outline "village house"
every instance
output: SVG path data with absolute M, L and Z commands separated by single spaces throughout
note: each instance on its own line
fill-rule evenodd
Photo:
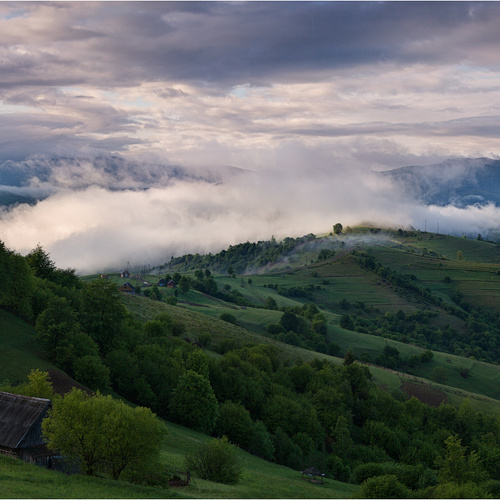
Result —
M 168 280 L 164 278 L 162 278 L 157 282 L 157 286 L 160 287 L 176 288 L 176 283 L 171 279 Z
M 121 278 L 125 278 L 126 279 L 130 278 L 130 272 L 128 270 L 124 270 L 120 275 Z
M 51 406 L 51 400 L 18 395 L 0 391 L 0 454 L 5 455 L 38 465 L 50 467 L 51 460 L 56 454 L 46 448 L 42 438 L 41 424 Z
M 119 291 L 127 293 L 134 294 L 135 292 L 135 288 L 131 283 L 127 282 L 126 283 L 122 285 L 119 287 Z

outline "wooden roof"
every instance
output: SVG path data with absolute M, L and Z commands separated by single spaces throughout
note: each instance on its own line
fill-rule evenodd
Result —
M 321 476 L 322 474 L 321 472 L 314 467 L 311 467 L 303 471 L 300 472 L 303 474 L 305 474 L 313 476 Z
M 44 411 L 49 408 L 51 400 L 18 395 L 0 391 L 0 446 L 11 448 L 16 448 L 33 425 Z

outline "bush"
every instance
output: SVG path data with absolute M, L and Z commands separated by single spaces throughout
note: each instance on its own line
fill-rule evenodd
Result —
M 194 452 L 185 454 L 185 461 L 187 469 L 192 471 L 199 475 L 200 478 L 207 480 L 225 484 L 236 484 L 242 476 L 242 467 L 239 459 L 236 454 L 236 450 L 235 446 L 230 444 L 226 436 L 221 439 L 213 439 L 208 442 L 203 444 Z
M 231 314 L 227 313 L 222 313 L 219 318 L 220 319 L 224 321 L 228 322 L 232 324 L 237 324 L 237 320 L 235 316 Z
M 410 498 L 410 490 L 398 481 L 397 477 L 393 475 L 384 475 L 381 476 L 370 478 L 363 482 L 358 495 L 362 498 Z
M 351 481 L 356 484 L 361 484 L 365 481 L 370 478 L 377 477 L 389 474 L 389 473 L 394 474 L 393 468 L 397 466 L 393 463 L 377 463 L 371 462 L 358 465 L 354 469 L 351 477 Z

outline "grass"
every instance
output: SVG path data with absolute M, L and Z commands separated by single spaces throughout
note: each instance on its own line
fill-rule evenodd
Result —
M 0 456 L 0 498 L 222 498 L 350 498 L 357 492 L 359 486 L 326 479 L 324 485 L 315 485 L 301 479 L 300 472 L 261 460 L 238 449 L 238 455 L 243 465 L 244 473 L 237 485 L 225 485 L 203 480 L 193 476 L 191 483 L 188 487 L 166 489 L 136 485 L 125 482 L 79 475 L 67 475 L 56 471 L 52 471 L 11 458 Z M 183 461 L 186 451 L 194 449 L 209 437 L 173 424 L 167 423 L 169 433 L 161 455 L 165 462 L 184 471 Z
M 222 498 L 349 498 L 357 492 L 359 486 L 326 479 L 324 485 L 315 485 L 301 479 L 300 472 L 264 461 L 239 449 L 237 453 L 243 465 L 244 473 L 240 481 L 235 485 L 224 485 L 203 480 L 194 476 L 189 487 L 166 489 L 134 485 L 126 482 L 76 475 L 69 475 L 28 464 L 11 458 L 0 456 L 0 498 Z M 184 470 L 184 456 L 187 451 L 193 450 L 210 437 L 176 424 L 166 422 L 169 433 L 162 449 L 162 460 L 178 470 Z
M 69 475 L 59 472 L 46 469 L 11 458 L 0 456 L 0 498 L 7 498 L 180 498 L 176 491 L 135 485 L 129 483 L 79 475 Z
M 348 484 L 326 479 L 324 485 L 315 485 L 303 480 L 299 472 L 291 469 L 261 460 L 243 451 L 238 450 L 238 455 L 243 464 L 244 474 L 240 481 L 235 485 L 223 485 L 199 479 L 195 477 L 190 486 L 176 490 L 183 498 L 349 498 L 355 494 L 359 487 L 356 485 Z M 165 461 L 184 471 L 184 453 L 195 448 L 204 441 L 209 440 L 208 436 L 203 435 L 175 424 L 167 423 L 169 433 L 163 451 L 163 457 Z

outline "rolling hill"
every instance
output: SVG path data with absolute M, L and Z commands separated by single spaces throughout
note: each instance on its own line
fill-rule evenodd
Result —
M 129 325 L 152 324 L 165 313 L 173 325 L 181 325 L 184 344 L 176 338 L 177 354 L 201 344 L 212 365 L 223 362 L 231 352 L 239 356 L 257 356 L 256 346 L 267 346 L 280 366 L 272 387 L 307 365 L 319 370 L 323 362 L 344 371 L 346 354 L 352 351 L 356 366 L 368 367 L 374 385 L 396 401 L 404 402 L 413 396 L 433 408 L 443 405 L 460 409 L 466 405 L 490 419 L 500 415 L 500 351 L 497 341 L 499 325 L 500 250 L 494 243 L 424 232 L 365 227 L 345 228 L 344 234 L 309 235 L 284 242 L 263 242 L 238 245 L 218 255 L 177 258 L 148 275 L 138 271 L 126 278 L 111 274 L 104 280 L 95 275 L 80 278 L 85 283 L 107 282 L 121 285 L 128 281 L 135 286 L 135 294 L 122 293 L 118 296 L 130 316 Z M 197 479 L 188 489 L 169 492 L 167 496 L 196 498 L 253 497 L 349 497 L 357 494 L 359 486 L 328 479 L 325 487 L 310 492 L 310 485 L 301 481 L 296 470 L 268 462 L 239 450 L 246 472 L 241 482 L 232 488 Z M 35 368 L 62 373 L 35 341 L 36 333 L 32 326 L 10 312 L 0 310 L 0 379 L 19 384 Z M 50 496 L 85 496 L 77 479 L 72 485 L 60 476 L 48 476 L 30 467 L 14 467 L 8 459 L 0 464 L 11 476 L 7 496 L 15 498 L 15 483 L 27 481 L 26 477 L 40 477 L 39 487 L 32 490 L 35 497 L 46 496 L 47 480 L 59 486 Z M 166 422 L 171 433 L 163 448 L 165 461 L 181 469 L 185 452 L 208 438 L 204 435 L 173 422 Z M 112 485 L 94 483 L 90 479 L 88 496 L 114 496 Z M 159 279 L 167 274 L 188 283 L 185 287 L 169 288 L 155 286 Z M 286 312 L 298 318 L 297 327 L 288 332 L 279 328 Z M 129 494 L 136 497 L 165 496 L 162 491 L 136 489 Z M 363 442 L 365 429 L 354 425 L 350 435 Z

